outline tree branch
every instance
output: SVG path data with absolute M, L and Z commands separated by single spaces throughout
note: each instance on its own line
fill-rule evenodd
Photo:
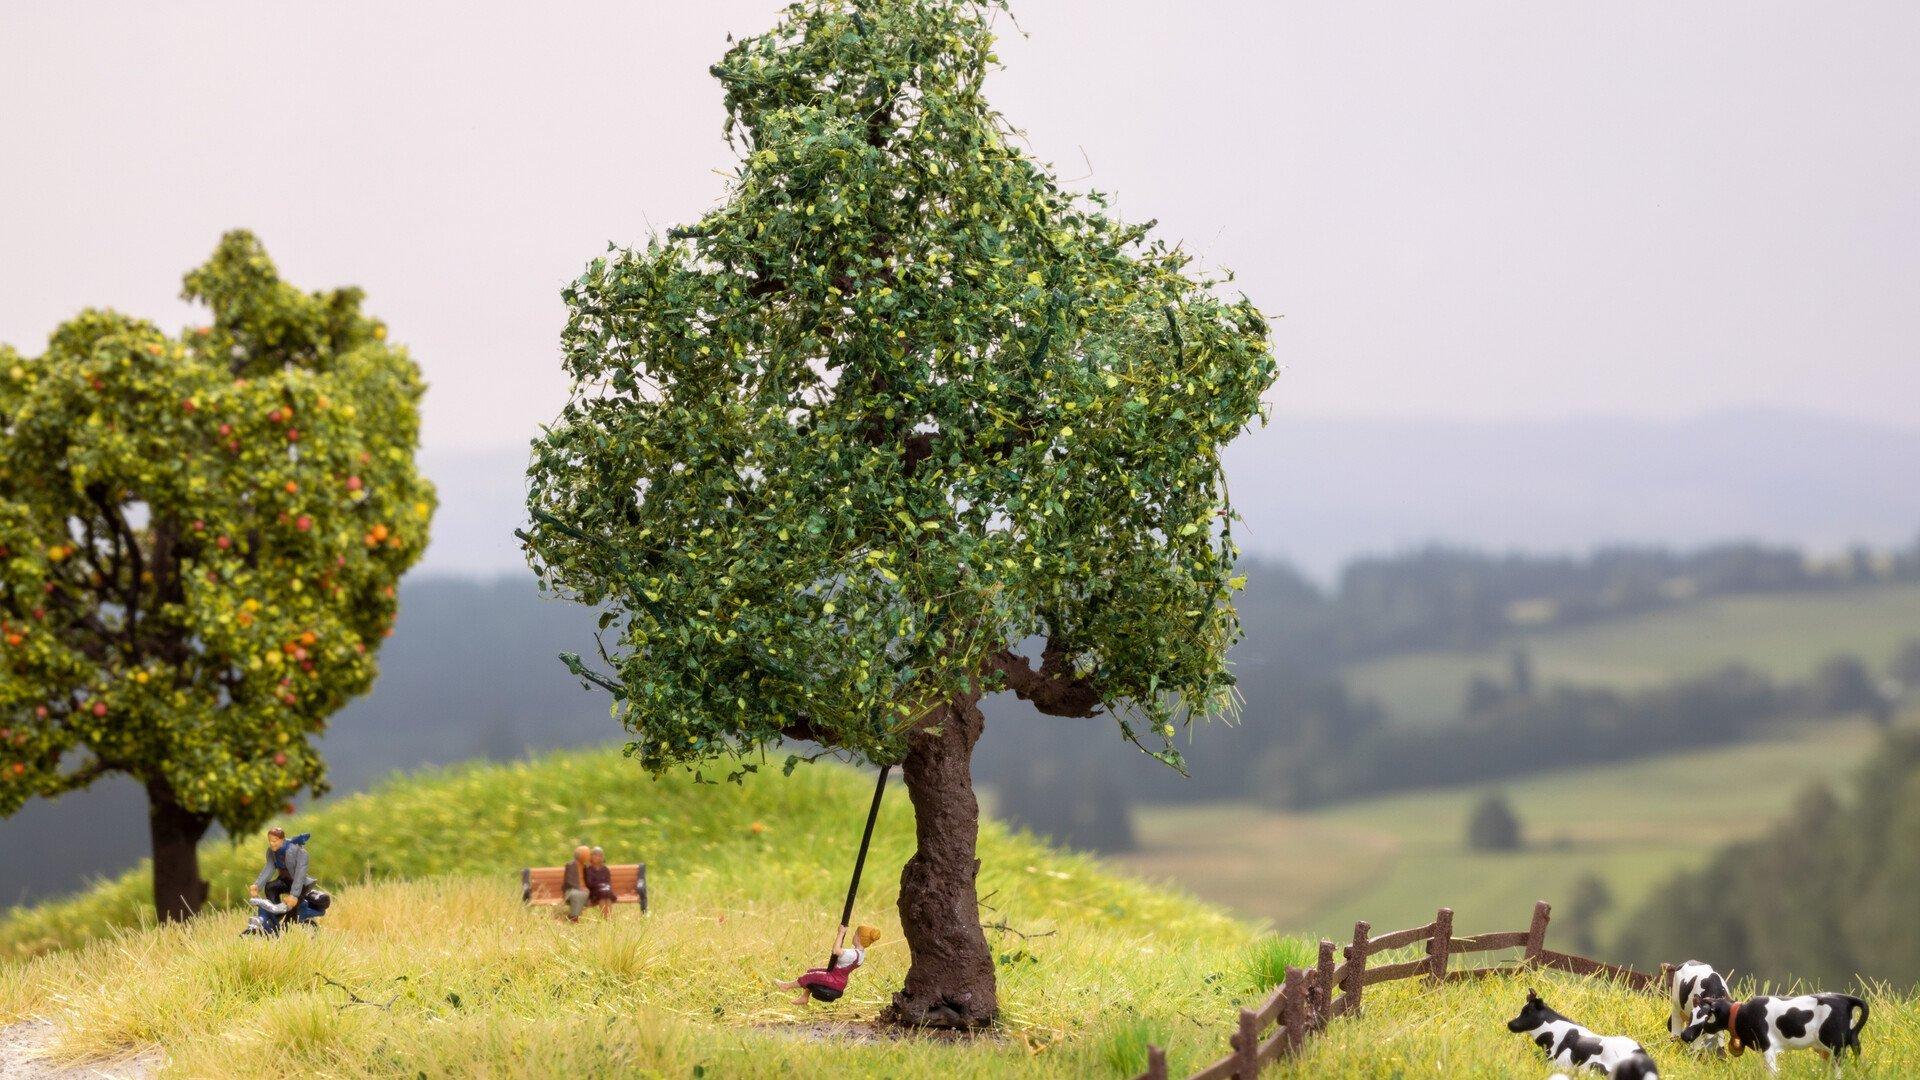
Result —
M 108 488 L 101 484 L 89 485 L 88 494 L 112 531 L 115 551 L 113 575 L 116 580 L 125 570 L 126 582 L 121 593 L 124 623 L 123 630 L 129 659 L 137 661 L 141 653 L 138 642 L 138 630 L 145 563 L 139 540 L 127 520 L 121 507 L 113 501 Z
M 1103 703 L 1095 680 L 1073 674 L 1065 651 L 1050 638 L 1042 654 L 1041 667 L 1036 671 L 1027 659 L 1008 649 L 988 658 L 987 668 L 1001 674 L 1006 684 L 1018 697 L 1031 703 L 1042 713 L 1055 716 L 1084 717 L 1095 715 Z
M 342 990 L 346 993 L 349 1000 L 335 1007 L 342 1009 L 355 1005 L 366 1006 L 384 1010 L 389 1008 L 400 996 L 398 989 L 385 1003 L 362 998 L 352 989 L 321 972 L 314 973 L 327 984 Z M 403 974 L 394 978 L 393 982 L 406 981 L 409 977 Z
M 792 718 L 785 722 L 780 729 L 783 737 L 789 740 L 814 742 L 827 746 L 823 734 L 808 717 L 801 715 Z
M 119 768 L 96 758 L 86 762 L 73 772 L 60 776 L 57 791 L 62 794 L 83 789 L 89 786 L 96 780 Z

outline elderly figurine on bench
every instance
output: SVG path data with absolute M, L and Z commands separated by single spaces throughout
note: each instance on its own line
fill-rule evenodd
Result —
M 591 848 L 582 844 L 575 849 L 573 859 L 565 866 L 561 892 L 568 920 L 572 922 L 578 922 L 592 895 L 587 885 L 586 874 L 590 864 Z
M 589 907 L 599 908 L 605 918 L 611 918 L 616 905 L 636 903 L 643 914 L 648 910 L 648 889 L 645 863 L 609 864 L 602 849 L 583 845 L 575 849 L 574 857 L 562 866 L 526 868 L 521 871 L 522 900 L 529 905 L 558 907 L 557 916 L 577 922 Z
M 597 845 L 590 849 L 588 865 L 583 869 L 583 879 L 588 895 L 587 903 L 601 912 L 603 919 L 611 917 L 617 898 L 613 885 L 611 868 L 607 865 L 603 849 Z

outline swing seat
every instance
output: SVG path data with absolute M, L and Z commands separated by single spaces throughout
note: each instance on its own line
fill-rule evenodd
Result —
M 799 977 L 798 981 L 815 1001 L 832 1002 L 843 996 L 852 968 L 836 968 L 834 969 L 811 969 Z

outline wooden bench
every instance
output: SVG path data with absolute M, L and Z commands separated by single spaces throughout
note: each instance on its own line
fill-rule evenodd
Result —
M 523 902 L 529 905 L 551 906 L 563 903 L 562 887 L 565 871 L 565 866 L 528 868 L 522 870 Z M 648 890 L 645 864 L 608 865 L 616 903 L 638 903 L 643 914 L 648 912 Z

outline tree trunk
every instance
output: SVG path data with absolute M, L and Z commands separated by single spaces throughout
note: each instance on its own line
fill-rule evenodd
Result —
M 994 962 L 979 921 L 976 880 L 979 864 L 976 854 L 979 811 L 971 780 L 970 755 L 985 725 L 975 696 L 958 699 L 929 717 L 910 745 L 904 764 L 904 775 L 915 814 L 917 849 L 902 871 L 898 910 L 912 960 L 903 989 L 896 993 L 883 1019 L 910 1026 L 968 1030 L 989 1025 L 997 1014 Z
M 147 785 L 153 870 L 153 893 L 157 916 L 162 922 L 184 921 L 198 912 L 207 899 L 209 887 L 200 874 L 197 846 L 210 826 L 211 816 L 190 811 L 180 806 L 171 789 L 164 781 L 150 780 Z

